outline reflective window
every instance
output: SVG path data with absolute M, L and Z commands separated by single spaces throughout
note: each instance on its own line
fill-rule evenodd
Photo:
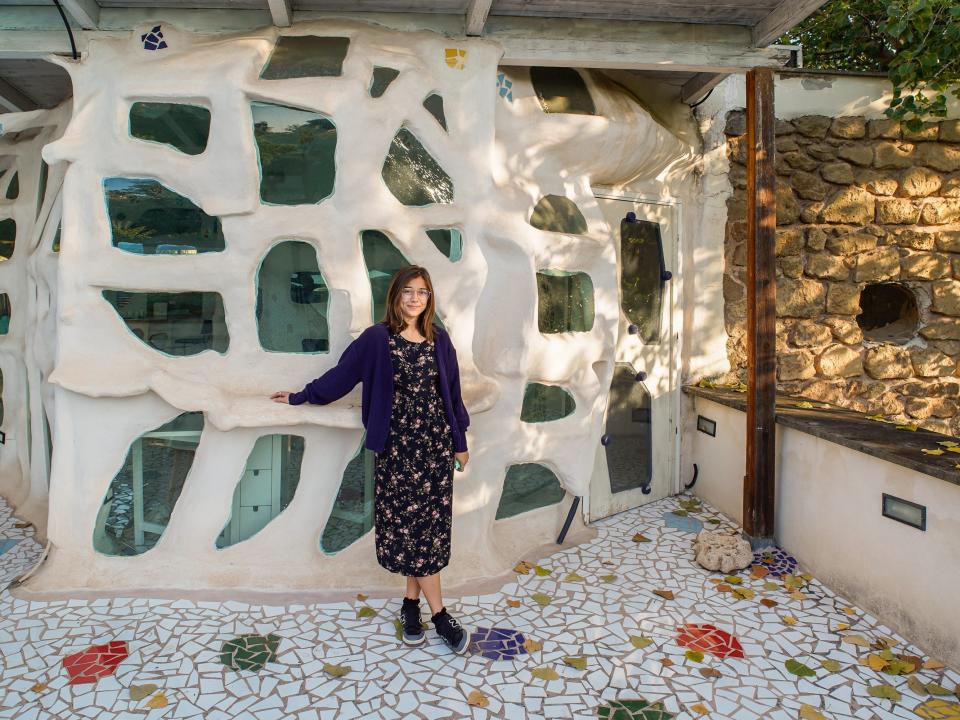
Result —
M 592 279 L 584 272 L 567 272 L 555 270 L 542 270 L 537 272 L 538 300 L 538 322 L 540 333 L 557 333 L 573 331 L 588 331 L 592 329 L 594 320 L 594 304 Z
M 220 294 L 212 292 L 137 292 L 121 290 L 102 290 L 103 296 L 114 308 L 134 335 L 144 343 L 161 352 L 176 356 L 195 355 L 208 349 L 224 354 L 230 344 L 224 317 L 224 310 Z
M 299 482 L 305 441 L 302 436 L 276 434 L 259 437 L 249 456 L 241 478 L 235 487 L 230 518 L 216 540 L 216 547 L 223 548 L 240 543 L 256 534 L 287 507 L 293 499 Z
M 204 425 L 203 413 L 189 412 L 180 415 L 171 421 L 143 435 L 134 441 L 120 470 L 111 482 L 96 520 L 93 541 L 95 550 L 106 555 L 138 555 L 151 549 L 161 538 L 191 467 Z
M 41 160 L 41 165 L 39 183 L 39 187 L 36 212 L 36 216 L 38 218 L 43 205 L 48 179 L 49 168 L 45 161 Z
M 382 177 L 391 193 L 403 204 L 409 206 L 423 206 L 436 203 L 453 203 L 454 194 L 453 181 L 409 130 L 402 128 L 393 139 L 382 169 Z
M 374 485 L 375 453 L 364 448 L 362 441 L 360 448 L 345 469 L 338 494 L 332 510 L 321 537 L 320 544 L 322 551 L 329 554 L 337 553 L 359 539 L 373 528 Z
M 260 193 L 262 202 L 283 205 L 316 204 L 333 194 L 336 170 L 335 159 L 337 132 L 331 120 L 321 114 L 272 104 L 254 103 L 252 107 L 255 140 L 258 150 L 261 176 Z
M 521 421 L 530 423 L 543 422 L 561 419 L 575 412 L 575 401 L 572 395 L 562 387 L 535 383 L 528 383 L 525 389 L 521 414 Z
M 119 249 L 136 254 L 182 255 L 223 251 L 225 246 L 220 219 L 209 215 L 187 198 L 176 193 L 154 180 L 119 178 L 107 178 L 104 184 L 111 224 L 112 244 Z
M 12 309 L 10 299 L 8 293 L 2 293 L 0 296 L 0 335 L 4 335 L 8 334 L 12 315 Z
M 575 203 L 567 198 L 555 195 L 548 195 L 541 198 L 534 209 L 529 222 L 534 227 L 545 231 L 560 232 L 572 234 L 582 234 L 587 232 L 587 222 Z
M 257 285 L 256 316 L 260 345 L 267 350 L 282 352 L 325 352 L 329 350 L 329 329 L 328 325 L 329 291 L 317 263 L 316 251 L 311 244 L 301 241 L 286 241 L 276 245 L 268 252 L 259 269 Z
M 432 93 L 424 100 L 423 105 L 426 110 L 433 116 L 445 131 L 447 130 L 443 102 L 443 98 L 436 93 Z
M 545 113 L 596 115 L 596 109 L 585 82 L 578 72 L 572 68 L 550 67 L 530 67 L 531 81 L 538 100 Z
M 651 398 L 643 383 L 637 380 L 634 368 L 628 364 L 616 364 L 614 371 L 608 401 L 606 424 L 604 432 L 608 439 L 605 452 L 612 494 L 642 487 L 649 482 L 652 476 L 652 447 Z
M 426 233 L 437 249 L 452 261 L 459 261 L 462 257 L 462 235 L 459 229 L 452 228 L 426 230 Z
M 1 369 L 0 371 L 0 425 L 4 424 L 3 423 L 4 415 L 3 392 L 3 374 Z
M 630 322 L 638 326 L 640 336 L 646 344 L 659 343 L 661 331 L 661 311 L 664 283 L 661 279 L 663 264 L 661 231 L 658 223 L 646 221 L 625 221 L 621 222 L 621 264 L 620 277 L 622 310 Z
M 14 253 L 16 237 L 16 222 L 12 219 L 0 220 L 0 261 L 10 259 Z
M 382 96 L 392 81 L 398 77 L 399 71 L 393 68 L 376 66 L 373 70 L 369 89 L 369 93 L 372 98 L 378 98 Z
M 561 486 L 557 477 L 548 467 L 534 463 L 513 464 L 507 470 L 502 493 L 496 514 L 498 520 L 514 516 L 538 508 L 558 503 L 563 499 L 565 492 Z
M 338 76 L 342 74 L 342 66 L 349 44 L 349 38 L 341 37 L 297 36 L 282 36 L 278 39 L 266 66 L 261 74 L 261 79 L 270 80 L 290 78 L 326 76 Z
M 411 264 L 383 232 L 372 230 L 363 230 L 361 234 L 361 247 L 371 287 L 374 322 L 379 322 L 385 318 L 387 292 L 393 276 L 398 270 Z M 435 304 L 434 325 L 446 329 L 439 315 L 439 306 Z
M 129 117 L 130 134 L 136 138 L 169 145 L 189 155 L 201 154 L 206 148 L 210 125 L 210 111 L 204 107 L 175 103 L 153 102 L 134 102 L 131 107 Z
M 19 185 L 18 172 L 15 172 L 12 176 L 7 187 L 5 197 L 10 200 L 15 199 L 19 196 Z
M 54 237 L 52 245 L 52 251 L 59 254 L 61 246 L 61 241 L 62 223 L 58 225 L 57 230 Z

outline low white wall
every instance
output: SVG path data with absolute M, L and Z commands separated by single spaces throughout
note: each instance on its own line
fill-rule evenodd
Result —
M 776 541 L 820 580 L 910 638 L 934 656 L 956 667 L 960 665 L 960 615 L 956 612 L 960 586 L 960 485 L 956 485 L 778 424 L 777 441 Z M 691 445 L 701 473 L 693 492 L 739 522 L 742 518 L 742 489 L 745 464 L 745 413 L 702 398 L 694 399 L 696 413 L 717 421 L 716 438 L 697 431 Z M 882 516 L 880 504 L 884 492 L 927 507 L 927 530 L 923 532 Z

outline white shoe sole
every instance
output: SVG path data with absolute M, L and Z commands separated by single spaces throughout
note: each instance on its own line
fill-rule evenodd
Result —
M 405 645 L 410 646 L 416 646 L 420 645 L 424 643 L 426 639 L 426 633 L 421 633 L 418 637 L 414 638 L 409 638 L 404 634 L 402 637 L 402 641 Z

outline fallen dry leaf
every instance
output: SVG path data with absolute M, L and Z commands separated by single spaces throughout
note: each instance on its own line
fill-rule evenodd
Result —
M 781 586 L 774 582 L 766 581 L 763 586 L 765 590 L 771 591 L 775 591 L 781 589 Z
M 559 676 L 556 671 L 549 667 L 540 667 L 531 670 L 532 677 L 546 681 L 558 680 Z
M 338 678 L 344 676 L 352 670 L 351 666 L 334 664 L 328 663 L 324 663 L 322 670 L 332 677 Z
M 799 716 L 801 720 L 827 720 L 827 718 L 814 707 L 806 704 L 802 704 L 801 707 Z
M 927 689 L 922 680 L 915 676 L 910 676 L 907 681 L 907 685 L 911 691 L 924 698 L 928 693 Z
M 796 625 L 798 622 L 797 618 L 791 615 L 785 615 L 782 619 L 785 624 L 792 626 Z
M 809 598 L 809 596 L 799 591 L 795 590 L 789 593 L 790 598 L 795 600 L 802 601 Z
M 546 594 L 542 593 L 533 593 L 531 596 L 532 599 L 540 605 L 543 606 L 549 605 L 552 600 L 552 597 Z
M 850 628 L 850 625 L 845 623 L 840 623 L 834 628 L 834 632 L 839 632 L 847 630 Z
M 660 660 L 661 664 L 667 667 L 672 667 L 674 664 L 674 662 L 668 658 L 664 658 Z
M 858 646 L 868 648 L 870 647 L 870 641 L 861 635 L 844 635 L 841 641 Z
M 761 565 L 754 565 L 751 569 L 751 577 L 754 579 L 761 579 L 765 577 L 769 574 L 769 569 Z
M 148 697 L 158 690 L 158 686 L 154 684 L 147 684 L 143 685 L 132 685 L 129 689 L 129 694 L 131 699 L 138 702 Z
M 360 608 L 357 612 L 357 618 L 367 618 L 374 617 L 378 614 L 376 610 L 368 606 L 365 606 Z
M 890 661 L 875 654 L 870 654 L 866 656 L 867 665 L 872 669 L 878 672 L 887 667 L 890 663 Z
M 766 607 L 771 608 L 775 607 L 779 604 L 776 601 L 768 598 L 762 598 L 759 602 Z
M 489 700 L 485 694 L 478 690 L 474 690 L 467 696 L 467 704 L 475 707 L 486 708 L 489 704 Z
M 41 683 L 37 682 L 31 687 L 31 691 L 39 693 L 47 689 L 48 685 L 47 683 Z
M 753 598 L 755 596 L 755 592 L 752 589 L 743 587 L 734 587 L 731 592 L 736 598 L 748 600 Z
M 630 636 L 630 640 L 634 647 L 638 649 L 642 649 L 647 647 L 652 644 L 653 644 L 653 640 L 649 638 L 640 636 Z
M 937 660 L 933 659 L 930 659 L 923 663 L 922 667 L 925 669 L 933 670 L 945 668 L 945 664 Z
M 543 644 L 541 641 L 536 640 L 532 638 L 526 638 L 523 645 L 529 654 L 535 652 L 542 650 Z
M 368 595 L 362 593 L 358 593 L 356 597 L 357 600 L 362 602 L 368 599 Z
M 563 659 L 564 664 L 575 668 L 582 671 L 585 671 L 587 667 L 587 660 L 585 657 L 573 656 L 568 656 Z
M 856 614 L 856 610 L 854 608 L 850 607 L 843 607 L 845 608 L 841 608 L 841 613 L 842 612 L 848 615 L 852 615 Z
M 825 659 L 820 662 L 822 668 L 830 672 L 839 672 L 842 667 L 839 661 L 831 659 Z
M 694 705 L 689 708 L 691 712 L 697 715 L 703 715 L 708 713 L 709 709 L 702 703 L 699 703 Z
M 535 574 L 542 577 L 550 575 L 553 569 L 545 568 L 537 564 L 534 568 Z
M 659 596 L 667 600 L 674 600 L 674 593 L 669 590 L 658 589 L 653 591 L 654 594 Z
M 604 582 L 613 582 L 617 579 L 617 575 L 613 574 L 603 575 L 599 576 L 599 579 Z
M 571 572 L 564 578 L 564 582 L 584 582 L 587 579 L 575 572 Z
M 716 586 L 716 590 L 719 592 L 732 592 L 733 588 L 729 585 L 725 583 L 721 583 Z
M 146 703 L 146 706 L 152 709 L 158 709 L 166 707 L 168 704 L 168 700 L 166 696 L 163 692 L 159 692 Z
M 525 561 L 522 561 L 513 568 L 513 572 L 520 574 L 527 574 L 533 569 L 532 565 Z
M 515 608 L 520 606 L 521 602 L 517 600 L 509 599 L 507 599 L 506 602 L 507 606 Z
M 708 678 L 718 678 L 722 677 L 722 673 L 717 670 L 713 668 L 699 668 L 699 672 L 703 677 Z
M 638 533 L 632 537 L 633 542 L 640 543 L 644 543 L 651 542 L 651 540 L 643 535 Z

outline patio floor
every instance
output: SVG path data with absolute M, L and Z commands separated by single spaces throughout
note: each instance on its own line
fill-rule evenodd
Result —
M 410 650 L 399 643 L 393 621 L 399 602 L 359 598 L 355 602 L 271 607 L 244 603 L 127 599 L 26 602 L 0 590 L 0 718 L 235 718 L 316 720 L 320 718 L 595 718 L 659 720 L 696 717 L 785 720 L 829 718 L 960 718 L 960 676 L 805 574 L 786 553 L 757 554 L 754 568 L 728 578 L 693 564 L 690 544 L 698 528 L 732 527 L 732 523 L 696 501 L 681 495 L 599 522 L 597 539 L 518 568 L 517 579 L 493 594 L 450 599 L 447 606 L 469 626 L 490 629 L 468 657 L 453 657 L 430 630 L 426 646 Z M 6 504 L 0 504 L 0 585 L 4 586 L 31 566 L 41 554 L 29 527 L 19 527 Z

